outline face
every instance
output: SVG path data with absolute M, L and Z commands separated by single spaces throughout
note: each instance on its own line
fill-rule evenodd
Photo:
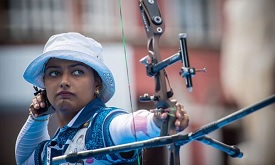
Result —
M 68 114 L 74 115 L 93 99 L 95 98 L 95 90 L 99 85 L 100 81 L 95 79 L 94 71 L 88 66 L 84 64 L 79 62 L 53 58 L 48 61 L 45 67 L 44 78 L 44 84 L 47 92 L 47 96 L 50 102 L 55 109 L 57 113 Z

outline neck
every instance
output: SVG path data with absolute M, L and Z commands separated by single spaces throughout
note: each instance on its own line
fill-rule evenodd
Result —
M 61 113 L 60 111 L 56 111 L 56 115 L 58 120 L 58 124 L 60 128 L 64 127 L 66 125 L 72 120 L 77 113 L 78 112 L 74 113 Z

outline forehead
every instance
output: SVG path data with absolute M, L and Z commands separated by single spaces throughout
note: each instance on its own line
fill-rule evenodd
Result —
M 51 66 L 64 66 L 62 65 L 75 66 L 80 65 L 84 66 L 88 68 L 90 68 L 89 66 L 81 62 L 69 60 L 54 58 L 49 59 L 48 61 L 45 65 L 46 69 L 47 68 Z

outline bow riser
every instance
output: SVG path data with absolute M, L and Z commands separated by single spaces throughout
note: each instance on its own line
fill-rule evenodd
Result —
M 170 107 L 175 107 L 175 102 L 172 102 L 168 99 L 173 96 L 172 90 L 167 91 L 166 78 L 166 73 L 164 69 L 162 69 L 156 72 L 153 72 L 154 66 L 161 62 L 161 58 L 159 44 L 159 40 L 161 36 L 164 32 L 165 28 L 164 22 L 161 16 L 157 1 L 158 0 L 140 0 L 140 6 L 141 15 L 145 30 L 147 35 L 148 41 L 147 43 L 148 55 L 143 61 L 146 65 L 147 75 L 151 77 L 154 76 L 155 84 L 155 95 L 147 98 L 152 98 L 146 101 L 154 101 L 156 109 L 166 109 Z M 166 120 L 162 124 L 160 136 L 172 135 L 176 133 L 176 129 L 174 124 L 175 122 L 175 116 L 168 116 Z M 170 147 L 170 164 L 179 164 L 179 147 L 172 145 Z M 163 154 L 161 159 L 163 164 L 167 164 L 167 154 Z M 163 152 L 167 148 L 161 148 L 158 150 Z
M 159 44 L 159 40 L 161 36 L 164 32 L 165 28 L 164 22 L 161 16 L 157 1 L 156 0 L 152 1 L 146 1 L 140 0 L 140 8 L 141 14 L 148 40 L 147 45 L 148 53 L 147 65 L 146 63 L 147 70 L 147 74 L 157 64 L 161 61 L 161 58 Z M 172 97 L 171 92 L 167 92 L 167 88 L 165 76 L 165 70 L 160 70 L 153 75 L 155 80 L 155 93 L 153 97 L 153 101 L 155 102 L 155 107 L 158 109 L 164 109 L 175 106 L 175 103 L 170 101 L 169 98 Z M 174 124 L 168 124 L 170 123 L 174 123 L 176 117 L 170 117 L 164 123 L 161 132 L 161 136 L 176 134 Z

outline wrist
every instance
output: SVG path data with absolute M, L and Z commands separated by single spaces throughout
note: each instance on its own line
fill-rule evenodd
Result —
M 163 127 L 162 126 L 163 120 L 155 117 L 155 114 L 153 117 L 153 121 L 155 125 L 159 128 Z
M 148 124 L 149 122 L 150 124 L 149 123 L 150 127 L 148 127 L 148 132 L 150 132 L 150 137 L 155 137 L 160 135 L 160 131 L 162 126 L 162 122 L 159 123 L 155 117 L 154 114 L 150 114 L 147 120 Z
M 48 121 L 51 115 L 47 114 L 39 116 L 35 117 L 37 116 L 34 116 L 30 111 L 29 116 L 31 119 L 32 120 L 36 122 L 43 122 Z

